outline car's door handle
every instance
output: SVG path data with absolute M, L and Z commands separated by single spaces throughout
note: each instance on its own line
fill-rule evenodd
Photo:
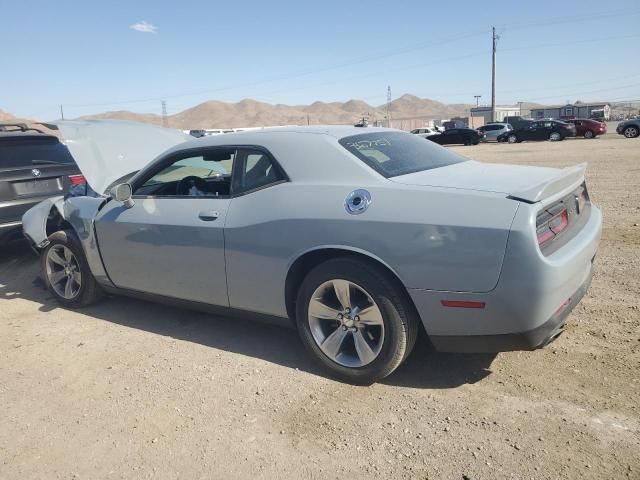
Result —
M 212 221 L 216 220 L 219 216 L 219 212 L 215 211 L 203 211 L 198 214 L 199 218 L 204 221 Z

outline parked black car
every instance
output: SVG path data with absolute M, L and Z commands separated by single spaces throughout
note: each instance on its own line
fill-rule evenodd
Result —
M 477 145 L 484 136 L 476 130 L 467 128 L 451 128 L 439 134 L 430 135 L 425 138 L 441 145 L 459 144 L 470 145 Z
M 37 129 L 27 127 L 25 124 L 0 124 L 0 244 L 23 236 L 21 220 L 23 213 L 37 203 L 52 196 L 65 194 L 74 186 L 87 185 L 67 147 L 56 136 L 47 134 Z
M 628 138 L 635 138 L 640 136 L 640 118 L 636 118 L 620 122 L 617 127 L 616 130 L 617 133 L 623 135 Z
M 531 125 L 516 129 L 512 131 L 503 133 L 497 137 L 498 142 L 518 143 L 524 141 L 542 141 L 546 140 L 557 141 L 562 140 L 568 137 L 575 137 L 576 133 L 576 126 L 557 120 L 540 120 L 532 123 Z

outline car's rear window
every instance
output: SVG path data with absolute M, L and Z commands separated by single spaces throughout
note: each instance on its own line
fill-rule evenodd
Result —
M 22 139 L 14 137 L 0 140 L 0 169 L 27 167 L 31 168 L 34 165 L 71 165 L 75 163 L 67 147 L 56 139 L 47 137 Z
M 383 131 L 344 137 L 338 141 L 346 149 L 379 173 L 387 178 L 437 168 L 462 162 L 467 159 L 447 150 L 424 138 L 406 133 L 389 131 Z

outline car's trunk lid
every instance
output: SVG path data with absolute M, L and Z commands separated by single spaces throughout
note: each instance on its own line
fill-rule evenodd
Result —
M 475 161 L 467 161 L 443 167 L 394 177 L 390 179 L 395 182 L 408 185 L 417 185 L 460 189 L 499 193 L 520 200 L 533 203 L 578 185 L 583 182 L 586 163 L 563 169 L 483 163 Z
M 193 138 L 181 131 L 143 123 L 117 120 L 72 120 L 51 122 L 60 130 L 66 144 L 90 186 L 98 193 L 106 193 L 107 188 L 115 182 L 131 173 L 141 169 L 169 148 Z

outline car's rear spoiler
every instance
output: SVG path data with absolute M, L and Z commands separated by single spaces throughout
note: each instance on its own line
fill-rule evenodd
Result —
M 517 200 L 525 201 L 531 203 L 535 203 L 562 191 L 567 190 L 571 187 L 578 187 L 584 180 L 587 163 L 583 163 L 572 167 L 569 167 L 559 170 L 557 175 L 545 181 L 518 191 L 511 192 L 510 197 Z

